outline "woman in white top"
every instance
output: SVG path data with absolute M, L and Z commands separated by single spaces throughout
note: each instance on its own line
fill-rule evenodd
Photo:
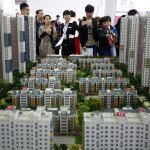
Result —
M 75 21 L 72 22 L 71 19 L 70 12 L 69 10 L 65 10 L 63 13 L 63 17 L 65 21 L 65 23 L 61 25 L 61 35 L 63 39 L 62 46 L 62 56 L 66 56 L 65 57 L 70 55 L 72 54 L 76 54 L 76 49 L 75 42 L 74 37 L 75 39 L 75 34 L 76 30 L 79 30 L 79 27 Z

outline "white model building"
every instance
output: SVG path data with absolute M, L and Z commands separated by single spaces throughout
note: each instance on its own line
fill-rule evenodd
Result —
M 133 73 L 136 74 L 137 64 L 137 60 L 138 46 L 139 42 L 138 44 L 139 40 L 138 42 L 139 38 L 138 36 L 139 34 L 139 16 L 128 16 L 128 36 L 127 40 L 128 44 L 128 48 L 127 46 L 128 51 L 127 56 L 128 54 L 128 61 L 127 59 L 128 63 L 127 62 L 128 66 L 128 71 L 129 73 Z
M 33 62 L 36 62 L 36 37 L 35 22 L 35 17 L 31 16 L 28 17 L 29 27 L 29 60 Z
M 53 150 L 53 146 L 54 132 L 53 134 L 54 126 L 52 114 L 51 112 L 47 112 L 45 111 L 45 107 L 38 107 L 36 111 L 26 110 L 10 110 L 0 111 L 0 132 L 1 136 L 0 141 L 0 150 L 10 150 L 8 149 L 15 150 Z
M 84 150 L 149 150 L 150 148 L 150 144 L 149 140 L 150 136 L 149 132 L 150 130 L 150 111 L 146 112 L 138 112 L 133 110 L 129 111 L 115 109 L 115 111 L 103 112 L 92 112 L 84 113 L 84 122 L 83 126 L 84 130 L 83 132 L 84 136 Z
M 10 20 L 10 16 L 4 16 L 3 13 L 0 12 L 0 56 L 1 54 L 0 58 L 0 62 L 1 60 L 0 65 L 1 63 L 0 67 L 0 71 L 1 75 L 0 73 L 1 78 L 5 79 L 8 83 L 12 83 L 13 82 L 12 67 L 12 56 L 11 39 L 11 31 Z

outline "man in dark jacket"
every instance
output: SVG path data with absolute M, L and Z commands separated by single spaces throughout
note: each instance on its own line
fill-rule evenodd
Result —
M 20 6 L 21 15 L 25 16 L 29 16 L 30 11 L 29 6 L 27 3 L 21 3 Z
M 93 50 L 93 55 L 96 56 L 97 54 L 97 45 L 96 47 L 97 39 L 97 20 L 94 18 L 92 18 L 94 11 L 94 7 L 91 5 L 87 5 L 85 8 L 86 17 L 80 21 L 79 26 L 80 30 L 79 28 L 79 34 L 81 45 L 84 50 L 86 50 L 86 48 L 92 48 Z
M 60 16 L 58 14 L 56 17 L 55 25 L 58 36 L 60 39 L 61 33 L 61 22 L 59 20 Z
M 100 53 L 104 56 L 111 56 L 111 50 L 110 52 L 111 46 L 109 40 L 110 38 L 111 40 L 111 35 L 112 37 L 109 27 L 109 21 L 108 17 L 105 16 L 105 17 L 100 18 L 100 28 L 98 29 L 98 33 L 99 49 Z
M 38 31 L 40 26 L 42 25 L 43 17 L 44 15 L 43 10 L 37 10 L 36 13 L 36 55 L 39 56 L 39 48 L 41 41 L 41 40 L 38 35 Z

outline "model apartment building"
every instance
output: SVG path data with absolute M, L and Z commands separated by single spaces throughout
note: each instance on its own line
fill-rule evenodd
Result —
M 122 76 L 122 71 L 117 69 L 111 69 L 113 70 L 107 69 L 100 69 L 98 70 L 92 70 L 93 77 L 104 78 L 110 77 L 117 78 L 118 76 Z
M 120 35 L 120 43 L 119 50 L 120 48 L 119 55 L 119 62 L 122 63 L 127 64 L 127 62 L 128 56 L 127 58 L 128 54 L 128 40 L 127 42 L 128 36 L 128 17 L 122 17 L 121 20 Z
M 149 87 L 149 92 L 150 90 L 150 45 L 150 36 L 149 32 L 150 28 L 150 14 L 146 14 L 145 16 L 127 16 L 122 18 L 121 21 L 120 48 L 120 54 L 119 59 L 120 63 L 124 63 L 128 65 L 128 70 L 130 73 L 134 73 L 135 76 L 137 73 L 142 75 L 142 81 L 141 83 L 143 87 Z
M 24 17 L 19 15 L 15 15 L 17 16 L 11 17 L 11 36 L 12 50 L 13 54 L 12 52 L 13 68 L 14 69 L 19 69 L 19 72 L 26 72 L 26 67 L 25 50 L 25 32 L 24 21 Z
M 29 28 L 29 60 L 33 62 L 36 62 L 36 37 L 35 22 L 35 17 L 31 16 L 28 16 Z
M 0 142 L 0 149 L 3 150 L 49 150 L 53 150 L 54 130 L 54 126 L 53 117 L 51 112 L 47 112 L 42 108 L 37 108 L 37 110 L 36 111 L 30 110 L 8 110 L 0 111 L 0 131 L 1 135 Z
M 70 56 L 70 60 L 74 61 L 78 61 L 80 59 L 84 57 L 84 55 L 80 54 L 81 55 L 77 55 L 71 54 Z
M 110 61 L 110 58 L 106 58 L 108 57 L 104 58 L 83 58 L 79 59 L 79 66 L 85 68 L 91 68 L 91 64 L 94 64 L 99 63 L 97 64 L 103 63 L 107 64 L 110 63 L 111 59 Z
M 84 122 L 83 126 L 84 132 L 84 150 L 149 150 L 150 148 L 150 141 L 149 143 L 150 135 L 149 133 L 150 129 L 150 111 L 148 110 L 147 109 L 144 113 L 142 108 L 141 110 L 143 111 L 131 110 L 123 110 L 122 110 L 115 109 L 111 111 L 111 110 L 104 112 L 90 112 L 84 113 Z
M 34 68 L 30 71 L 31 76 L 35 76 L 37 78 L 43 78 L 43 77 L 45 78 L 54 77 L 61 80 L 61 81 L 72 82 L 76 80 L 76 70 L 70 69 L 72 68 L 65 70 L 61 70 L 57 68 L 56 68 L 52 70 L 48 69 L 36 68 L 38 69 Z
M 11 28 L 10 24 L 11 24 L 10 16 L 4 16 L 2 12 L 0 12 L 0 78 L 2 78 L 8 82 L 8 83 L 12 83 L 13 82 L 12 67 L 12 56 L 11 39 Z
M 77 115 L 77 110 L 71 110 L 67 107 L 65 106 L 61 106 L 60 109 L 56 108 L 48 108 L 47 110 L 48 112 L 52 112 L 54 120 L 54 134 L 57 135 L 65 135 L 67 132 L 67 136 L 69 133 L 70 135 L 74 135 L 76 131 L 76 126 L 75 119 Z
M 149 54 L 147 53 L 149 50 L 149 33 L 148 35 L 149 29 L 149 20 L 150 16 L 148 13 L 147 15 L 135 16 L 127 16 L 122 18 L 121 20 L 121 24 L 120 51 L 120 55 L 119 57 L 120 63 L 124 63 L 128 65 L 128 71 L 129 73 L 133 73 L 134 75 L 138 74 L 142 74 L 142 85 L 145 85 L 144 80 L 147 80 L 147 74 L 149 74 L 149 65 L 147 65 L 149 61 Z M 148 84 L 144 87 L 149 87 L 149 82 L 146 83 Z M 147 69 L 148 67 L 148 71 Z
M 23 108 L 35 106 L 40 106 L 53 107 L 57 108 L 61 106 L 66 106 L 70 108 L 71 109 L 76 109 L 77 105 L 77 93 L 76 91 L 72 91 L 69 89 L 67 89 L 67 88 L 62 91 L 61 89 L 55 89 L 47 88 L 43 91 L 39 90 L 31 90 L 27 89 L 17 90 L 13 90 L 12 95 L 12 99 L 13 105 L 17 106 L 18 107 Z
M 30 76 L 32 77 L 26 78 L 22 78 L 21 81 L 23 87 L 25 87 L 29 88 L 29 90 L 39 89 L 41 90 L 45 90 L 46 88 L 59 89 L 61 88 L 61 83 L 60 79 L 53 77 L 49 77 L 48 79 L 46 78 L 37 78 Z
M 43 63 L 37 64 L 37 68 L 49 69 L 53 70 L 53 69 L 57 68 L 61 70 L 65 70 L 70 69 L 70 68 L 74 70 L 77 69 L 77 64 L 70 63 L 66 62 L 61 63 L 61 62 L 57 63 Z
M 110 63 L 109 64 L 103 63 L 92 63 L 91 66 L 92 71 L 93 70 L 106 69 L 111 69 L 109 70 L 115 69 L 115 68 L 114 64 Z
M 48 64 L 53 63 L 57 64 L 58 63 L 62 63 L 62 64 L 67 62 L 67 60 L 62 58 L 58 58 L 60 59 L 56 58 L 46 57 L 48 58 L 41 59 L 41 64 Z
M 149 91 L 150 89 L 150 33 L 149 35 L 150 29 L 150 14 L 146 16 L 146 23 L 145 27 L 144 42 L 143 53 L 143 57 L 142 72 L 142 86 L 145 87 L 149 87 Z
M 110 77 L 104 78 L 100 78 L 95 77 L 91 78 L 80 78 L 79 84 L 79 88 L 80 92 L 86 95 L 97 95 L 99 92 L 99 90 L 107 90 L 107 89 L 111 90 L 116 89 L 120 89 L 125 90 L 127 88 L 127 84 L 129 84 L 129 80 L 125 78 L 119 78 L 121 77 L 116 78 Z
M 101 104 L 101 108 L 109 108 L 120 107 L 122 103 L 123 104 L 127 104 L 125 105 L 129 106 L 133 105 L 137 103 L 137 97 L 138 99 L 137 91 L 130 88 L 125 89 L 127 90 L 114 89 L 116 90 L 100 90 L 99 93 L 99 97 L 101 102 L 100 106 Z

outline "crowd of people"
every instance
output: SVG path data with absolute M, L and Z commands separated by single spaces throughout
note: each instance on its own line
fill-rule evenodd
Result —
M 56 16 L 56 20 L 51 20 L 51 16 L 49 15 L 44 15 L 44 14 L 43 10 L 37 10 L 36 13 L 36 52 L 38 56 L 46 56 L 52 54 L 57 54 L 59 53 L 60 45 L 62 48 L 62 52 L 61 52 L 63 57 L 66 57 L 72 54 L 82 54 L 83 51 L 85 53 L 90 50 L 93 56 L 119 56 L 119 49 L 120 29 L 121 17 L 125 17 L 125 15 L 120 17 L 118 20 L 117 24 L 114 26 L 111 25 L 111 18 L 110 16 L 98 17 L 93 18 L 94 11 L 94 7 L 91 5 L 87 5 L 85 8 L 85 16 L 81 19 L 76 19 L 76 13 L 72 10 L 64 10 L 63 15 L 64 23 L 61 23 L 59 19 L 61 17 L 58 15 Z M 21 15 L 28 16 L 30 11 L 29 6 L 28 4 L 24 3 L 20 4 Z M 133 9 L 128 12 L 128 15 L 134 15 L 138 14 L 137 10 Z

